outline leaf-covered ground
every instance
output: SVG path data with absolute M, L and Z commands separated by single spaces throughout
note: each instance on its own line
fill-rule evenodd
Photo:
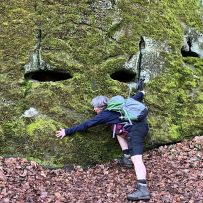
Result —
M 65 170 L 61 169 L 53 170 L 43 168 L 34 162 L 19 158 L 6 158 L 0 157 L 0 203 L 6 203 L 15 202 L 22 203 L 51 202 L 58 203 L 62 202 L 79 203 L 123 203 L 128 202 L 126 198 L 126 194 L 132 191 L 136 182 L 133 169 L 126 169 L 118 166 L 116 160 L 110 163 L 99 165 L 86 169 L 77 166 L 71 170 Z M 148 182 L 151 193 L 151 198 L 150 202 L 159 203 L 203 203 L 203 136 L 194 138 L 192 141 L 185 141 L 173 145 L 163 146 L 145 153 L 144 158 L 148 173 Z

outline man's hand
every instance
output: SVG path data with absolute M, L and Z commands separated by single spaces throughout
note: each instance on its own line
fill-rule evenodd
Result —
M 60 130 L 58 131 L 56 131 L 56 137 L 63 139 L 65 136 L 65 129 L 60 128 Z

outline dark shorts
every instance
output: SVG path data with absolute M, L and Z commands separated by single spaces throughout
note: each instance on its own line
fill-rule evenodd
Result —
M 142 123 L 137 123 L 131 126 L 127 127 L 128 135 L 127 139 L 128 145 L 128 147 L 130 151 L 130 155 L 132 156 L 137 155 L 141 155 L 143 154 L 144 144 L 144 140 L 148 133 L 149 129 L 148 124 L 144 122 L 140 122 Z

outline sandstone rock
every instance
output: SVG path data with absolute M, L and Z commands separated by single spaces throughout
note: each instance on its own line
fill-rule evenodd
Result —
M 60 166 L 66 164 L 79 164 L 86 165 L 104 162 L 115 158 L 122 152 L 111 137 L 110 129 L 105 126 L 95 127 L 82 134 L 78 133 L 74 136 L 66 139 L 60 140 L 55 137 L 55 131 L 62 127 L 69 127 L 90 118 L 94 115 L 90 105 L 91 99 L 98 95 L 106 95 L 110 97 L 114 95 L 121 95 L 126 97 L 133 93 L 137 78 L 140 77 L 145 78 L 145 102 L 149 108 L 150 135 L 146 140 L 146 149 L 174 142 L 197 135 L 202 134 L 203 119 L 202 108 L 203 75 L 202 46 L 202 5 L 199 1 L 179 0 L 175 2 L 149 1 L 137 1 L 101 0 L 95 1 L 33 1 L 14 0 L 1 2 L 0 15 L 1 26 L 0 33 L 0 135 L 1 154 L 18 155 L 29 157 L 48 167 Z M 191 53 L 196 53 L 196 57 L 183 53 L 188 51 L 191 47 Z

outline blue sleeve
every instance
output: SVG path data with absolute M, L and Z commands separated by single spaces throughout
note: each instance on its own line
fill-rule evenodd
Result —
M 70 128 L 66 128 L 65 130 L 65 134 L 68 135 L 70 135 L 80 131 L 84 131 L 89 128 L 93 126 L 96 126 L 97 125 L 106 123 L 108 119 L 108 114 L 105 113 L 105 111 L 102 111 L 102 112 L 98 114 L 93 118 L 86 121 L 78 125 L 76 125 Z
M 142 102 L 142 101 L 144 97 L 144 93 L 140 91 L 138 92 L 134 95 L 130 98 L 132 98 L 140 102 Z

